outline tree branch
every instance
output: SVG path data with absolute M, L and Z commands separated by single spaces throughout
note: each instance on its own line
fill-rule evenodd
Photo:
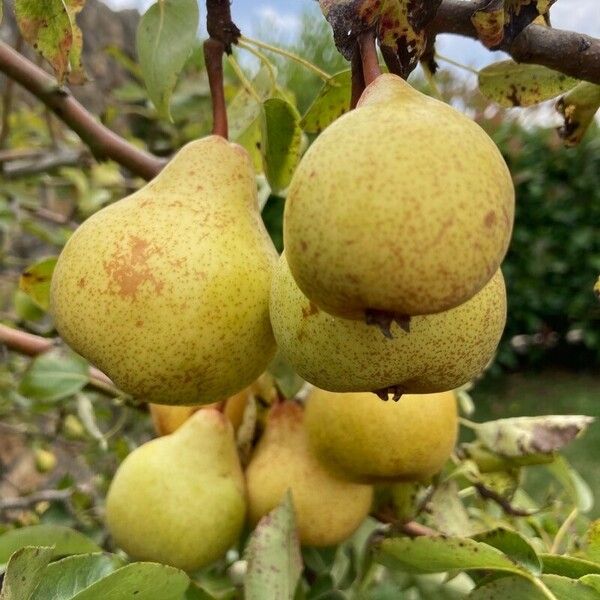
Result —
M 241 34 L 239 29 L 232 20 L 231 13 L 230 0 L 206 0 L 207 14 L 207 30 L 210 37 L 221 42 L 224 46 L 225 52 L 231 53 L 232 45 L 236 44 Z
M 0 42 L 0 70 L 33 94 L 40 100 L 74 131 L 90 149 L 98 160 L 111 159 L 138 175 L 146 179 L 152 179 L 167 162 L 134 146 L 102 124 L 81 105 L 65 88 L 59 87 L 55 79 L 6 44 Z
M 57 340 L 46 338 L 32 334 L 4 325 L 0 323 L 0 347 L 3 345 L 10 349 L 29 356 L 36 356 L 56 347 Z M 113 394 L 117 392 L 111 380 L 102 372 L 94 367 L 89 367 L 90 385 Z
M 600 40 L 583 34 L 531 24 L 522 31 L 512 42 L 501 45 L 499 49 L 505 51 L 517 62 L 539 64 L 563 73 L 572 77 L 600 84 Z M 489 0 L 466 1 L 462 0 L 443 0 L 435 18 L 429 28 L 430 34 L 447 33 L 478 39 L 477 32 L 471 20 L 472 15 L 479 9 L 488 4 Z

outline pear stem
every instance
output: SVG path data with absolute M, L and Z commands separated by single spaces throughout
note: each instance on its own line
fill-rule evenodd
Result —
M 226 107 L 224 91 L 223 58 L 225 51 L 225 44 L 217 39 L 209 38 L 204 43 L 204 54 L 211 95 L 213 115 L 213 134 L 228 139 L 228 127 Z
M 375 35 L 373 30 L 369 30 L 364 32 L 359 36 L 358 41 L 362 63 L 362 67 L 364 76 L 364 82 L 367 86 L 375 80 L 381 73 L 381 69 L 379 63 L 376 45 Z
M 365 88 L 365 83 L 361 53 L 358 44 L 357 44 L 354 51 L 351 62 L 351 71 L 352 75 L 351 82 L 351 101 L 350 105 L 351 109 L 355 108 Z

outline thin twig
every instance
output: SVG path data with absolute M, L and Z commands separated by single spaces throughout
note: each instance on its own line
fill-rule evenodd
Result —
M 146 179 L 152 179 L 162 168 L 166 161 L 136 147 L 103 125 L 76 100 L 67 89 L 60 87 L 54 78 L 6 44 L 0 42 L 0 71 L 32 93 L 39 99 L 75 132 L 90 149 L 97 159 L 112 159 L 134 173 Z
M 363 65 L 359 46 L 357 44 L 354 51 L 351 62 L 351 72 L 352 76 L 351 81 L 351 109 L 355 108 L 365 88 L 365 80 L 363 70 Z
M 229 55 L 227 58 L 238 79 L 239 79 L 242 85 L 248 92 L 259 104 L 262 103 L 262 100 L 258 93 L 250 81 L 246 76 L 241 68 L 233 56 Z
M 568 516 L 563 523 L 559 529 L 555 537 L 550 550 L 550 554 L 557 554 L 560 548 L 562 542 L 565 536 L 579 515 L 579 511 L 577 507 L 575 507 Z
M 332 77 L 326 72 L 307 60 L 294 53 L 270 44 L 243 35 L 240 36 L 240 40 L 261 48 L 283 56 L 301 65 L 307 69 L 310 70 L 320 77 L 324 81 L 329 83 Z
M 252 54 L 257 57 L 260 61 L 267 69 L 271 83 L 272 91 L 274 90 L 277 84 L 277 79 L 275 70 L 272 64 L 269 60 L 267 56 L 259 50 L 253 47 L 249 44 L 241 40 L 237 43 L 239 47 L 244 49 Z
M 89 493 L 90 489 L 89 486 L 80 486 L 75 488 L 70 488 L 59 490 L 42 490 L 23 496 L 11 498 L 0 499 L 0 511 L 11 510 L 25 509 L 41 502 L 64 502 L 69 501 L 75 492 Z
M 45 352 L 57 346 L 58 340 L 45 338 L 10 327 L 0 324 L 0 346 L 3 345 L 12 350 L 30 356 L 36 356 Z M 90 380 L 90 384 L 97 388 L 115 395 L 121 395 L 110 379 L 103 373 L 94 367 L 90 367 L 89 372 Z
M 500 506 L 508 515 L 520 517 L 527 517 L 538 513 L 540 510 L 528 510 L 515 507 L 505 498 L 496 492 L 488 488 L 483 483 L 475 483 L 474 486 L 477 491 L 482 498 L 491 500 Z

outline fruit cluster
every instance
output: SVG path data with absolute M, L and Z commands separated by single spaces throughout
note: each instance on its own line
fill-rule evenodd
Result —
M 247 515 L 252 525 L 274 508 L 291 488 L 301 543 L 319 546 L 337 544 L 353 532 L 372 509 L 373 483 L 426 480 L 441 469 L 455 443 L 457 417 L 454 390 L 477 376 L 492 359 L 506 320 L 506 294 L 500 266 L 511 236 L 515 195 L 509 171 L 496 147 L 479 126 L 449 106 L 422 95 L 394 75 L 381 75 L 366 89 L 356 109 L 338 119 L 319 136 L 304 155 L 290 185 L 284 216 L 285 254 L 278 258 L 259 214 L 253 168 L 245 150 L 215 135 L 187 144 L 157 178 L 136 193 L 96 213 L 73 234 L 58 260 L 51 287 L 52 308 L 58 331 L 73 348 L 107 373 L 122 390 L 143 401 L 182 407 L 152 408 L 159 433 L 169 433 L 135 450 L 119 468 L 107 497 L 107 522 L 116 542 L 134 557 L 164 562 L 192 570 L 219 558 L 238 539 Z M 252 391 L 239 392 L 258 378 L 272 360 L 277 347 L 298 374 L 315 386 L 305 405 L 285 398 L 272 402 L 263 431 L 243 472 L 234 436 Z M 372 394 L 402 396 L 401 403 L 381 402 Z M 233 396 L 223 406 L 195 408 Z

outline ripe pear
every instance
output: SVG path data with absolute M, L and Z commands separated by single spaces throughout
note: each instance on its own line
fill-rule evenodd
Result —
M 185 145 L 155 179 L 132 195 L 95 213 L 77 229 L 60 255 L 51 283 L 51 307 L 60 336 L 75 350 L 110 376 L 119 388 L 144 401 L 166 404 L 205 404 L 220 400 L 243 389 L 260 375 L 276 352 L 268 315 L 268 294 L 276 253 L 259 214 L 254 172 L 246 150 L 215 135 Z
M 253 524 L 277 506 L 283 499 L 288 489 L 291 489 L 300 543 L 312 546 L 328 546 L 337 544 L 349 537 L 367 516 L 371 506 L 373 490 L 371 486 L 354 483 L 337 478 L 324 468 L 309 449 L 304 423 L 303 408 L 294 402 L 286 401 L 273 407 L 269 414 L 265 430 L 246 470 L 249 518 Z
M 270 309 L 272 323 L 279 350 L 300 376 L 321 389 L 337 392 L 378 391 L 389 389 L 393 393 L 435 393 L 457 388 L 471 380 L 483 370 L 492 358 L 501 336 L 506 321 L 506 295 L 503 277 L 499 269 L 483 289 L 464 304 L 443 313 L 412 317 L 407 332 L 394 322 L 391 327 L 392 340 L 384 337 L 378 328 L 360 321 L 335 317 L 320 309 L 302 293 L 291 274 L 283 255 L 273 277 Z
M 509 244 L 514 214 L 514 188 L 509 171 L 495 144 L 475 122 L 445 103 L 423 95 L 394 74 L 383 74 L 366 88 L 356 109 L 336 120 L 314 142 L 300 162 L 289 187 L 284 216 L 284 241 L 291 272 L 300 288 L 310 300 L 330 314 L 360 320 L 370 313 L 383 313 L 399 317 L 438 313 L 462 304 L 483 288 L 499 267 Z
M 452 452 L 456 442 L 458 425 L 457 404 L 455 394 L 449 391 L 435 394 L 403 395 L 398 402 L 385 402 L 372 393 L 333 393 L 314 388 L 307 400 L 305 414 L 305 424 L 311 449 L 320 461 L 335 474 L 357 482 L 376 483 L 388 481 L 417 481 L 427 479 L 441 470 Z
M 219 559 L 237 541 L 243 526 L 246 508 L 244 480 L 235 445 L 232 426 L 223 414 L 213 409 L 199 410 L 174 433 L 151 441 L 135 449 L 119 467 L 109 489 L 106 504 L 107 526 L 117 545 L 135 559 L 165 563 L 190 572 Z
M 196 411 L 200 409 L 202 405 L 190 406 L 167 405 L 157 404 L 150 404 L 149 407 L 155 431 L 159 436 L 168 435 L 175 431 L 193 415 Z M 215 405 L 206 405 L 206 408 L 213 408 Z

